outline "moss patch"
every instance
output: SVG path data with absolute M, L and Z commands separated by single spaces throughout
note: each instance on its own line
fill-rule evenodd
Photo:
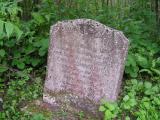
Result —
M 33 101 L 33 102 L 28 104 L 23 110 L 23 111 L 27 111 L 28 112 L 34 117 L 35 115 L 35 117 L 39 117 L 43 118 L 39 120 L 63 120 L 61 119 L 68 120 L 98 120 L 98 118 L 94 118 L 96 117 L 90 115 L 83 111 L 75 112 L 69 110 L 59 109 L 55 108 L 57 109 L 55 109 L 48 104 L 43 102 L 40 100 L 35 100 L 37 101 Z
M 37 101 L 33 101 L 33 102 L 28 104 L 25 109 L 24 111 L 26 111 L 30 113 L 30 114 L 34 116 L 34 115 L 38 114 L 36 115 L 40 114 L 44 116 L 45 120 L 51 120 L 52 118 L 52 111 L 48 106 L 44 106 L 46 105 L 44 104 L 39 100 L 35 100 Z

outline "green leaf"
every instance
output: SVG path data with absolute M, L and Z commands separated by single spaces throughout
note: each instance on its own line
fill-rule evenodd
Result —
M 144 105 L 146 109 L 150 109 L 150 105 L 149 102 L 143 102 L 143 106 Z
M 131 117 L 127 116 L 126 115 L 125 120 L 130 120 L 130 118 Z
M 41 40 L 41 45 L 42 49 L 48 49 L 49 43 L 49 39 L 45 39 L 45 38 Z
M 99 111 L 103 112 L 107 109 L 103 106 L 100 106 L 99 109 Z
M 128 101 L 129 100 L 129 96 L 127 94 L 123 99 L 124 101 Z
M 152 60 L 152 67 L 154 68 L 156 65 L 156 60 Z
M 130 105 L 127 103 L 124 104 L 124 109 L 130 109 Z
M 110 119 L 113 118 L 113 115 L 111 111 L 110 110 L 106 110 L 105 113 L 105 118 L 106 118 Z
M 110 111 L 116 110 L 115 109 L 115 108 L 114 104 L 109 103 L 108 106 L 107 106 Z
M 137 79 L 132 79 L 131 82 L 133 85 L 137 85 L 138 83 Z
M 21 57 L 21 53 L 18 51 L 14 51 L 13 55 L 14 53 L 14 58 L 20 58 Z
M 42 114 L 38 113 L 40 114 L 35 114 L 31 120 L 45 120 L 44 116 L 42 115 L 44 114 Z
M 20 69 L 24 69 L 25 68 L 25 64 L 22 62 L 18 62 L 17 67 Z
M 149 89 L 144 92 L 146 96 L 147 95 L 151 95 L 155 93 L 151 90 Z
M 129 54 L 127 58 L 126 65 L 127 66 L 131 66 L 129 65 L 133 66 L 136 66 L 135 56 L 131 54 Z
M 0 35 L 2 35 L 4 31 L 3 28 L 4 30 L 4 23 L 1 19 L 0 21 Z
M 39 49 L 39 54 L 40 56 L 44 56 L 45 55 L 47 51 L 43 49 Z
M 5 56 L 5 50 L 4 49 L 0 49 L 0 56 L 3 57 Z
M 4 66 L 1 66 L 0 64 L 0 73 L 2 73 L 8 70 L 8 67 Z
M 138 72 L 143 73 L 144 72 L 149 74 L 149 75 L 153 76 L 152 71 L 148 69 L 142 69 Z
M 152 68 L 150 69 L 158 75 L 160 75 L 160 70 Z
M 154 97 L 154 101 L 159 107 L 160 105 L 160 99 L 156 97 Z
M 25 46 L 24 49 L 25 54 L 29 54 L 33 53 L 36 49 L 31 45 L 27 45 L 29 46 Z
M 6 32 L 8 37 L 9 38 L 13 32 L 14 28 L 14 25 L 12 23 L 8 22 L 6 22 L 5 25 Z
M 44 18 L 46 18 L 49 23 L 51 16 L 52 15 L 48 14 L 44 16 L 46 17 Z
M 126 65 L 125 72 L 127 73 L 133 78 L 137 77 L 138 76 L 138 72 L 139 68 L 136 66 L 129 66 L 127 67 Z
M 45 22 L 45 20 L 41 14 L 35 12 L 33 13 L 32 14 L 32 15 L 34 19 L 37 23 L 37 24 L 41 24 Z
M 20 39 L 23 33 L 17 26 L 15 26 L 15 30 L 16 36 L 18 40 Z
M 4 44 L 6 44 L 4 45 L 10 48 L 14 47 L 16 43 L 16 40 L 15 39 L 11 39 L 7 41 L 6 40 Z
M 152 87 L 152 83 L 148 82 L 145 82 L 144 85 L 146 89 L 150 89 Z
M 0 41 L 0 46 L 3 46 L 3 41 Z M 0 37 L 0 39 L 1 39 L 1 38 Z
M 148 68 L 149 66 L 149 64 L 147 58 L 139 54 L 136 54 L 137 62 L 140 66 L 144 68 Z
M 156 59 L 156 65 L 160 66 L 160 57 Z
M 134 99 L 130 99 L 129 102 L 132 107 L 136 105 L 136 100 Z
M 157 92 L 158 94 L 159 88 L 158 86 L 154 86 L 153 88 L 152 86 L 152 91 Z
M 34 67 L 39 64 L 40 60 L 41 59 L 32 59 L 31 61 L 33 67 L 34 65 Z

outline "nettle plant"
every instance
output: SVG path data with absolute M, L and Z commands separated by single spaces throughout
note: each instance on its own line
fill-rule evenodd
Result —
M 127 35 L 129 36 L 130 42 L 130 47 L 127 60 L 126 63 L 125 69 L 125 73 L 129 75 L 130 77 L 134 78 L 138 77 L 143 74 L 141 73 L 145 73 L 149 75 L 150 75 L 151 79 L 153 79 L 153 75 L 155 79 L 157 79 L 156 77 L 160 76 L 160 69 L 159 58 L 158 56 L 160 51 L 159 44 L 151 40 L 147 40 L 148 38 L 153 39 L 145 33 L 150 31 L 140 28 L 145 25 L 142 24 L 147 24 L 140 21 L 135 21 L 137 22 L 132 22 L 126 23 L 126 26 L 129 27 L 125 30 Z
M 115 103 L 114 103 L 103 101 L 101 106 L 99 107 L 99 111 L 104 112 L 104 120 L 110 120 L 117 117 L 117 113 L 119 112 L 119 108 L 117 104 Z
M 21 10 L 15 3 L 11 2 L 0 2 L 0 77 L 1 75 L 0 84 L 0 93 L 3 93 L 4 91 L 5 84 L 3 84 L 7 81 L 5 79 L 6 75 L 3 73 L 6 72 L 9 68 L 8 62 L 9 64 L 10 62 L 10 57 L 9 52 L 10 54 L 11 49 L 15 44 L 21 37 L 23 33 L 20 29 L 18 23 L 19 20 L 17 16 L 16 16 Z M 13 36 L 12 40 L 11 37 L 11 36 Z
M 18 14 L 21 14 L 21 8 L 17 5 L 18 3 L 14 1 L 15 2 L 11 2 L 5 1 L 4 2 L 0 2 L 0 75 L 5 77 L 1 77 L 0 86 L 1 86 L 1 90 L 2 92 L 2 87 L 4 82 L 8 81 L 9 77 L 10 76 L 7 77 L 6 73 L 10 71 L 11 73 L 13 68 L 18 70 L 22 70 L 29 67 L 35 67 L 39 65 L 43 65 L 44 61 L 46 60 L 42 57 L 46 55 L 48 47 L 48 34 L 44 32 L 45 33 L 40 36 L 40 34 L 37 38 L 36 36 L 38 34 L 38 30 L 36 34 L 36 28 L 40 25 L 36 20 L 37 19 L 33 14 L 33 18 L 31 21 L 25 22 L 21 21 L 19 16 L 18 18 Z M 6 79 L 6 81 L 3 80 Z
M 3 106 L 4 112 L 3 110 L 0 114 L 0 119 L 9 119 L 14 120 L 21 119 L 30 120 L 31 115 L 30 114 L 26 112 L 22 112 L 20 108 L 22 108 L 26 105 L 25 102 L 25 101 L 29 101 L 35 99 L 37 99 L 40 95 L 41 97 L 42 91 L 42 80 L 40 77 L 36 77 L 33 79 L 34 78 L 30 75 L 32 71 L 32 68 L 29 68 L 22 71 L 14 71 L 14 73 L 12 73 L 10 77 L 15 79 L 12 79 L 7 85 L 8 87 L 6 91 L 5 90 L 5 95 L 3 98 Z
M 0 96 L 3 100 L 3 106 L 4 112 L 0 112 L 0 119 L 24 119 L 20 107 L 23 102 L 28 100 L 35 99 L 41 95 L 42 85 L 42 79 L 45 68 L 44 64 L 46 60 L 44 56 L 46 56 L 47 51 L 48 47 L 48 31 L 41 33 L 39 27 L 42 27 L 46 22 L 42 23 L 38 23 L 34 15 L 32 19 L 26 22 L 21 20 L 20 15 L 22 11 L 17 2 L 15 1 L 11 2 L 7 1 L 0 1 L 0 77 Z M 35 72 L 37 67 L 39 67 L 38 72 Z M 27 119 L 28 114 L 25 118 Z
M 148 43 L 148 46 L 141 46 L 138 48 L 131 48 L 131 50 L 129 52 L 128 57 L 126 63 L 125 69 L 125 73 L 127 73 L 130 77 L 135 78 L 139 76 L 139 77 L 143 77 L 145 76 L 153 80 L 154 81 L 159 79 L 160 77 L 160 58 L 158 57 L 157 56 L 160 51 L 158 44 L 156 44 Z M 143 42 L 145 42 L 144 40 Z

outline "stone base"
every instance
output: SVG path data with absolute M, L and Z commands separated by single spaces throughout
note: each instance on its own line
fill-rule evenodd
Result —
M 61 107 L 54 107 L 53 105 L 46 103 L 41 100 L 35 100 L 37 101 L 33 101 L 33 102 L 28 104 L 28 105 L 21 110 L 26 111 L 33 115 L 35 114 L 39 114 L 39 113 L 43 115 L 45 118 L 45 120 L 101 120 L 101 118 L 97 116 L 95 116 L 85 112 L 86 111 L 82 111 L 78 109 L 72 108 L 71 110 L 71 106 L 69 109 L 63 107 L 59 108 Z
M 102 116 L 100 112 L 98 110 L 100 105 L 86 98 L 80 98 L 79 96 L 71 94 L 72 93 L 67 93 L 66 91 L 62 91 L 57 93 L 54 93 L 50 91 L 45 89 L 43 96 L 43 101 L 47 103 L 48 103 L 55 108 L 64 110 L 65 111 L 77 112 L 84 111 L 86 113 L 91 115 L 92 116 L 99 118 Z

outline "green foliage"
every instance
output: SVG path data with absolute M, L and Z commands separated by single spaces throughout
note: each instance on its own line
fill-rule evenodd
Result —
M 124 5 L 124 0 L 118 0 L 113 4 L 109 3 L 109 4 L 102 0 L 92 0 L 94 1 L 86 0 L 67 0 L 56 2 L 53 0 L 43 0 L 35 5 L 33 1 L 27 0 L 31 4 L 28 9 L 24 6 L 21 6 L 21 1 L 17 0 L 8 1 L 4 0 L 0 0 L 0 97 L 3 97 L 4 101 L 3 105 L 4 111 L 0 113 L 0 119 L 15 120 L 19 119 L 26 120 L 30 120 L 46 119 L 41 114 L 31 115 L 28 113 L 20 111 L 24 104 L 24 103 L 37 98 L 42 95 L 42 82 L 43 84 L 46 63 L 49 40 L 49 32 L 50 26 L 60 20 L 83 18 L 90 18 L 99 21 L 104 24 L 125 32 L 123 33 L 130 39 L 130 48 L 128 53 L 128 57 L 126 62 L 125 71 L 126 84 L 124 85 L 121 100 L 116 103 L 103 102 L 99 110 L 103 112 L 106 120 L 115 118 L 120 119 L 133 120 L 131 119 L 144 120 L 156 120 L 160 119 L 158 106 L 160 106 L 160 95 L 159 97 L 160 88 L 159 84 L 160 80 L 160 60 L 159 56 L 160 50 L 159 43 L 160 37 L 157 30 L 155 13 L 150 8 L 151 2 L 148 0 L 136 0 Z M 22 14 L 26 14 L 31 15 L 30 19 L 24 19 Z M 83 120 L 83 113 L 79 113 L 79 118 Z
M 38 21 L 33 20 L 26 22 L 20 20 L 19 14 L 21 14 L 21 9 L 16 1 L 11 2 L 5 1 L 0 1 L 0 77 L 1 75 L 0 82 L 0 97 L 2 97 L 4 102 L 3 107 L 4 111 L 0 113 L 0 119 L 9 119 L 13 120 L 22 119 L 28 120 L 33 119 L 33 120 L 44 119 L 41 115 L 36 115 L 32 118 L 30 114 L 22 112 L 21 108 L 25 106 L 25 102 L 35 99 L 42 95 L 42 79 L 44 79 L 43 72 L 45 72 L 44 65 L 46 59 L 44 59 L 46 55 L 48 47 L 48 31 L 42 33 L 41 34 L 39 30 L 35 31 L 39 26 L 34 24 Z M 39 66 L 38 72 L 35 71 Z
M 20 119 L 22 112 L 21 114 L 18 108 L 20 107 L 18 106 L 23 106 L 25 105 L 24 102 L 27 101 L 38 98 L 42 93 L 41 79 L 37 77 L 34 81 L 32 79 L 30 75 L 28 74 L 32 72 L 32 69 L 30 68 L 23 71 L 18 71 L 11 75 L 16 79 L 14 81 L 10 81 L 8 84 L 9 87 L 8 88 L 5 95 L 4 100 L 5 101 L 3 106 L 5 111 L 4 112 L 6 116 L 4 116 L 8 119 L 12 119 L 15 120 Z M 26 86 L 28 87 L 23 87 Z
M 83 110 L 82 112 L 81 110 L 78 114 L 80 120 L 83 120 L 85 115 L 84 114 Z
M 117 105 L 118 104 L 112 103 L 112 104 L 108 102 L 102 102 L 104 103 L 100 106 L 99 111 L 104 112 L 104 120 L 110 120 L 116 117 L 118 112 L 118 108 L 119 109 Z
M 45 120 L 44 116 L 42 115 L 44 114 L 35 114 L 31 120 Z
M 159 84 L 154 84 L 150 82 L 137 80 L 135 79 L 130 80 L 126 81 L 126 85 L 125 86 L 123 95 L 121 99 L 121 100 L 118 101 L 118 106 L 116 106 L 116 109 L 113 109 L 115 105 L 115 103 L 108 103 L 108 102 L 102 104 L 99 109 L 100 111 L 105 112 L 104 118 L 107 120 L 109 120 L 112 118 L 123 119 L 124 117 L 127 119 L 146 120 L 150 120 L 154 119 L 155 120 L 159 120 L 160 117 L 159 112 L 160 97 L 158 93 L 160 92 L 160 88 Z M 107 103 L 107 106 L 111 106 L 110 107 L 106 107 L 106 103 Z M 106 116 L 106 111 L 108 111 L 107 114 Z
M 5 50 L 4 49 L 0 49 L 0 56 L 3 57 L 5 56 Z

